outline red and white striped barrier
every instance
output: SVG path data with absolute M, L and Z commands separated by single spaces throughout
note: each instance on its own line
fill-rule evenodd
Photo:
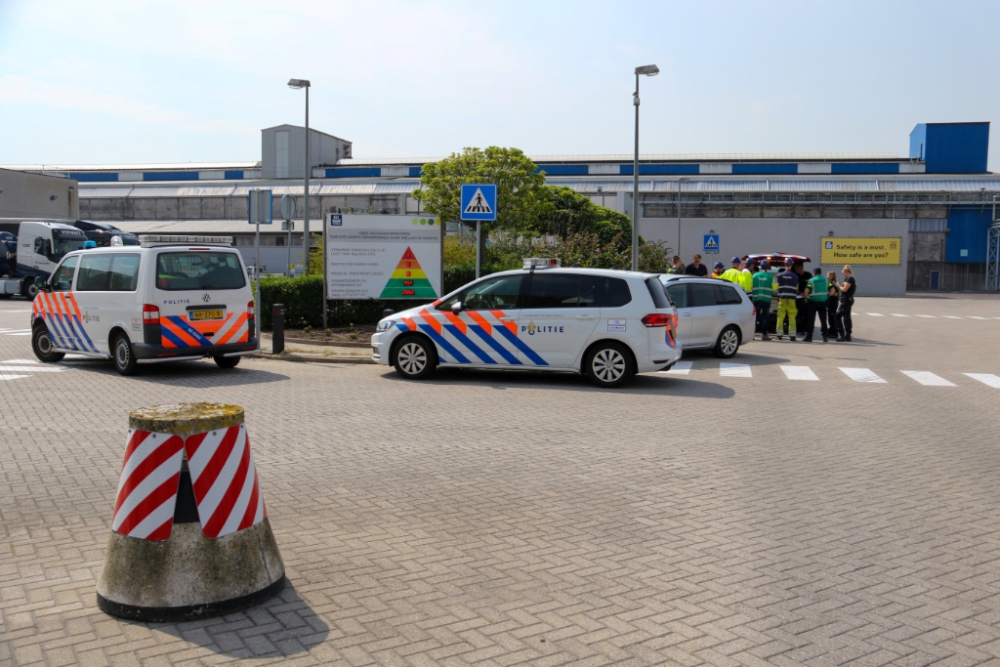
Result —
M 190 435 L 184 443 L 196 502 L 203 531 L 206 537 L 212 539 L 248 528 L 260 522 L 267 516 L 245 427 L 242 424 L 215 431 Z
M 172 529 L 183 457 L 187 459 L 200 522 L 205 536 L 214 539 L 254 526 L 266 518 L 266 512 L 244 423 L 207 432 L 193 434 L 184 439 L 179 436 L 135 429 L 130 430 L 116 500 L 112 529 L 120 534 L 153 541 L 169 540 Z
M 117 494 L 112 525 L 114 531 L 124 535 L 160 542 L 169 538 L 172 527 L 181 470 L 184 441 L 180 436 L 154 433 L 137 429 L 130 429 Z

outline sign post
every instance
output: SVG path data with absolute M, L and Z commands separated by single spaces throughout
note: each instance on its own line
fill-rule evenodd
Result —
M 479 279 L 481 271 L 481 223 L 485 221 L 495 221 L 497 206 L 497 184 L 461 184 L 461 193 L 460 218 L 464 221 L 476 221 L 476 266 L 475 277 Z
M 258 343 L 258 351 L 261 347 L 261 333 L 260 329 L 262 325 L 260 299 L 260 224 L 273 224 L 273 195 L 270 189 L 255 189 L 249 191 L 248 216 L 248 222 L 255 224 L 255 263 L 253 273 L 255 284 L 255 321 L 258 328 L 256 332 Z

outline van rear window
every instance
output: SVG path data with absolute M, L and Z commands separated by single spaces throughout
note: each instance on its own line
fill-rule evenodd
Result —
M 201 290 L 219 290 L 238 289 L 246 286 L 246 278 L 236 254 L 232 252 L 188 251 L 184 252 L 164 252 L 157 255 L 157 270 L 156 287 L 161 290 L 174 291 Z

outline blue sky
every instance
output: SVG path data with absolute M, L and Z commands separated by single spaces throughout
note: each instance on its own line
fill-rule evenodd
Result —
M 919 122 L 1000 121 L 1000 87 L 995 83 L 999 55 L 991 29 L 1000 19 L 999 2 L 536 2 L 331 2 L 227 2 L 44 1 L 0 0 L 0 114 L 4 127 L 0 164 L 174 162 L 260 159 L 260 128 L 303 121 L 303 94 L 284 85 L 290 77 L 312 79 L 311 126 L 353 141 L 355 157 L 440 156 L 467 146 L 514 145 L 533 155 L 630 153 L 632 149 L 634 66 L 656 62 L 662 74 L 642 81 L 642 149 L 643 153 L 888 151 L 906 155 L 910 130 Z M 995 129 L 988 165 L 1000 172 L 1000 140 Z

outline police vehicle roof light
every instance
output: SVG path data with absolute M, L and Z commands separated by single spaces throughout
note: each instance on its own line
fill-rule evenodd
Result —
M 138 236 L 141 247 L 152 247 L 165 245 L 190 244 L 223 245 L 231 246 L 233 240 L 231 236 L 182 235 L 171 235 L 152 234 Z
M 561 260 L 557 258 L 524 258 L 523 268 L 528 269 L 533 268 L 537 269 L 542 268 L 559 268 L 561 265 Z

